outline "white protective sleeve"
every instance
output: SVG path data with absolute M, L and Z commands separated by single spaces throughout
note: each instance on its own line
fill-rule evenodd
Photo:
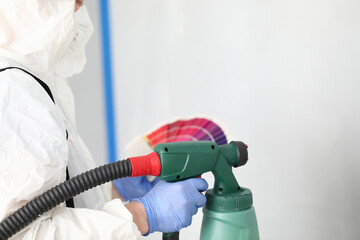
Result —
M 69 149 L 66 139 L 64 116 L 57 106 L 53 103 L 43 88 L 30 76 L 20 71 L 13 70 L 0 72 L 0 221 L 38 195 L 65 180 L 65 171 L 68 159 Z M 82 208 L 66 208 L 64 204 L 46 213 L 11 239 L 120 239 L 139 239 L 141 235 L 132 220 L 132 216 L 120 200 L 113 200 L 105 204 L 102 211 Z

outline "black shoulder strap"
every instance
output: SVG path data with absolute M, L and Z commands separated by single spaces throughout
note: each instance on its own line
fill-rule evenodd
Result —
M 43 88 L 48 94 L 52 101 L 55 103 L 55 101 L 51 91 L 47 84 L 31 73 L 27 71 L 24 69 L 17 67 L 6 67 L 8 68 L 4 68 L 0 69 L 0 72 L 10 69 L 17 69 L 22 71 L 28 74 L 34 78 Z M 69 207 L 74 208 L 74 203 L 73 198 L 70 199 L 66 201 L 66 206 Z M 69 175 L 68 168 L 66 168 L 66 180 L 70 179 L 69 178 Z M 68 132 L 66 129 L 66 141 L 68 138 Z
M 8 68 L 4 68 L 0 69 L 0 72 L 10 69 L 17 69 L 22 71 L 32 76 L 44 89 L 48 94 L 53 102 L 55 103 L 55 101 L 50 89 L 47 85 L 46 83 L 45 83 L 37 77 L 31 73 L 26 70 L 22 69 L 23 68 L 13 67 L 6 67 Z

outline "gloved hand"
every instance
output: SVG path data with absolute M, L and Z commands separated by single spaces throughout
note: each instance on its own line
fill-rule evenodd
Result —
M 150 182 L 147 178 L 146 176 L 142 176 L 138 177 L 131 177 L 121 178 L 114 181 L 113 182 L 117 189 L 124 199 L 126 201 L 127 201 L 134 198 L 140 198 L 142 197 L 152 189 L 160 180 L 157 178 Z
M 204 207 L 207 198 L 198 191 L 205 191 L 209 186 L 204 179 L 198 178 L 174 183 L 160 182 L 148 193 L 143 197 L 138 199 L 134 199 L 131 201 L 137 201 L 143 204 L 145 208 L 149 225 L 149 230 L 148 234 L 157 231 L 168 233 L 171 232 L 177 232 L 182 228 L 189 226 L 192 220 L 192 216 L 197 213 L 199 207 Z

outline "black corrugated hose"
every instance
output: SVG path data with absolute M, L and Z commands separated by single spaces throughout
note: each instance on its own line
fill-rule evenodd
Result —
M 63 202 L 85 191 L 102 184 L 119 178 L 131 176 L 132 170 L 131 163 L 128 159 L 104 165 L 81 174 L 70 179 L 56 186 L 32 200 L 8 217 L 3 220 L 0 224 L 0 240 L 6 240 L 18 232 L 32 222 L 41 215 Z

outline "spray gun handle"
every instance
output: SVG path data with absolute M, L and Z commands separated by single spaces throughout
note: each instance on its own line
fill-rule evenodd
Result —
M 219 146 L 213 142 L 207 141 L 199 141 L 197 142 L 176 142 L 160 144 L 155 147 L 155 151 L 159 156 L 161 164 L 161 172 L 159 176 L 159 179 L 169 182 L 175 182 L 196 177 L 207 172 L 212 172 L 215 178 L 215 184 L 214 189 L 217 194 L 223 194 L 235 191 L 240 188 L 232 171 L 232 167 L 238 167 L 246 164 L 248 158 L 247 147 L 243 142 L 232 142 L 229 144 Z

